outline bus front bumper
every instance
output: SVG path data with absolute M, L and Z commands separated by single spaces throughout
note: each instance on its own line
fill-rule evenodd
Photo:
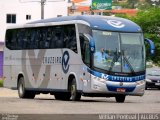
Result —
M 106 95 L 111 96 L 113 96 L 117 94 L 131 95 L 136 96 L 142 96 L 144 94 L 145 88 L 145 80 L 141 80 L 136 82 L 116 82 L 103 79 L 94 77 L 93 76 L 91 81 L 88 81 L 88 86 L 86 80 L 85 83 L 83 87 L 83 91 L 84 95 L 90 94 L 101 95 L 101 94 L 105 96 L 105 95 L 108 96 Z

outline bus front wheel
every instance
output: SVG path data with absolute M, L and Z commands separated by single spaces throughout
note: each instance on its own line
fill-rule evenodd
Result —
M 116 97 L 115 95 L 116 102 L 121 103 L 123 103 L 125 101 L 125 97 L 127 96 L 123 95 L 117 95 Z
M 74 101 L 79 101 L 81 97 L 81 93 L 77 91 L 76 79 L 74 78 L 71 83 L 70 90 L 71 96 L 71 100 Z
M 25 88 L 24 77 L 20 77 L 18 81 L 18 85 L 17 86 L 18 90 L 18 94 L 20 98 L 27 98 L 32 99 L 36 96 L 35 95 L 33 92 L 29 91 L 28 92 Z

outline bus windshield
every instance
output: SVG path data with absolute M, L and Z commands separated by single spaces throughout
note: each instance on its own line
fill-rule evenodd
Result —
M 111 32 L 105 31 L 93 30 L 93 37 L 95 41 L 95 49 L 93 66 L 97 68 L 111 72 L 115 72 L 132 73 L 143 71 L 145 70 L 145 60 L 144 43 L 143 34 L 141 33 L 129 33 Z

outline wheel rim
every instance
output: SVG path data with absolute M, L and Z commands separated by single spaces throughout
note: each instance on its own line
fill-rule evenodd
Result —
M 71 97 L 72 99 L 75 95 L 76 87 L 77 86 L 73 85 L 71 87 Z

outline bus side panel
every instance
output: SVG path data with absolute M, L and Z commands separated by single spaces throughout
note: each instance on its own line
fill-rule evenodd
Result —
M 3 67 L 4 73 L 3 75 L 5 79 L 4 82 L 4 87 L 16 89 L 17 87 L 17 77 L 15 72 L 18 71 L 13 69 L 14 66 L 13 65 L 14 59 L 12 55 L 12 51 L 11 51 L 6 48 L 4 48 L 4 57 L 3 60 L 4 58 L 4 63 Z
M 39 90 L 50 89 L 61 89 L 61 85 L 60 81 L 63 80 L 63 76 L 61 74 L 61 68 L 62 70 L 61 64 L 62 50 L 60 49 L 41 49 L 39 50 L 30 50 L 26 51 L 24 58 L 26 58 L 22 63 L 22 70 L 25 76 L 26 88 L 33 89 L 31 88 L 35 88 Z
M 4 71 L 4 78 L 5 76 L 4 83 L 4 87 L 9 88 L 16 89 L 17 87 L 17 82 L 16 77 L 12 74 L 14 74 L 12 70 L 12 67 L 8 65 L 4 65 L 4 69 L 3 67 Z
M 81 64 L 76 64 L 72 63 L 71 65 L 70 63 L 70 68 L 69 73 L 67 78 L 70 77 L 68 76 L 72 74 L 73 76 L 74 74 L 75 80 L 76 78 L 77 90 L 82 91 L 83 85 L 83 83 L 82 78 L 83 74 L 81 70 Z
M 81 71 L 83 73 L 82 77 L 83 81 L 83 92 L 84 92 L 88 91 L 86 92 L 90 91 L 91 87 L 91 81 L 92 83 L 91 79 L 91 76 L 87 69 L 88 69 L 88 65 L 87 67 L 84 63 L 81 68 L 82 68 Z
M 83 86 L 83 82 L 81 78 L 83 74 L 82 71 L 81 64 L 82 66 L 82 60 L 79 54 L 74 52 L 74 51 L 67 49 L 63 49 L 62 62 L 62 76 L 64 76 L 66 82 L 63 82 L 62 87 L 63 88 L 69 87 L 68 86 L 68 79 L 70 75 L 74 75 L 75 79 L 76 79 L 77 89 L 78 90 L 82 90 Z M 68 58 L 68 60 L 66 59 L 64 61 L 63 57 L 63 55 L 65 59 L 65 56 L 64 54 L 69 57 L 67 57 L 66 58 Z
M 61 63 L 62 59 L 62 49 L 48 49 L 45 54 L 42 59 L 43 59 L 42 65 L 45 67 L 40 71 L 39 75 L 43 75 L 43 81 L 42 81 L 40 86 L 38 87 L 44 89 L 49 89 L 56 90 L 65 89 L 63 88 L 62 87 L 62 82 L 64 82 L 64 77 L 62 75 L 62 67 Z
M 59 89 L 64 89 L 64 87 L 62 87 L 62 83 L 63 83 L 65 79 L 62 75 L 62 69 L 61 65 L 52 65 L 50 73 L 50 80 L 48 84 L 47 88 L 52 89 L 58 90 Z

